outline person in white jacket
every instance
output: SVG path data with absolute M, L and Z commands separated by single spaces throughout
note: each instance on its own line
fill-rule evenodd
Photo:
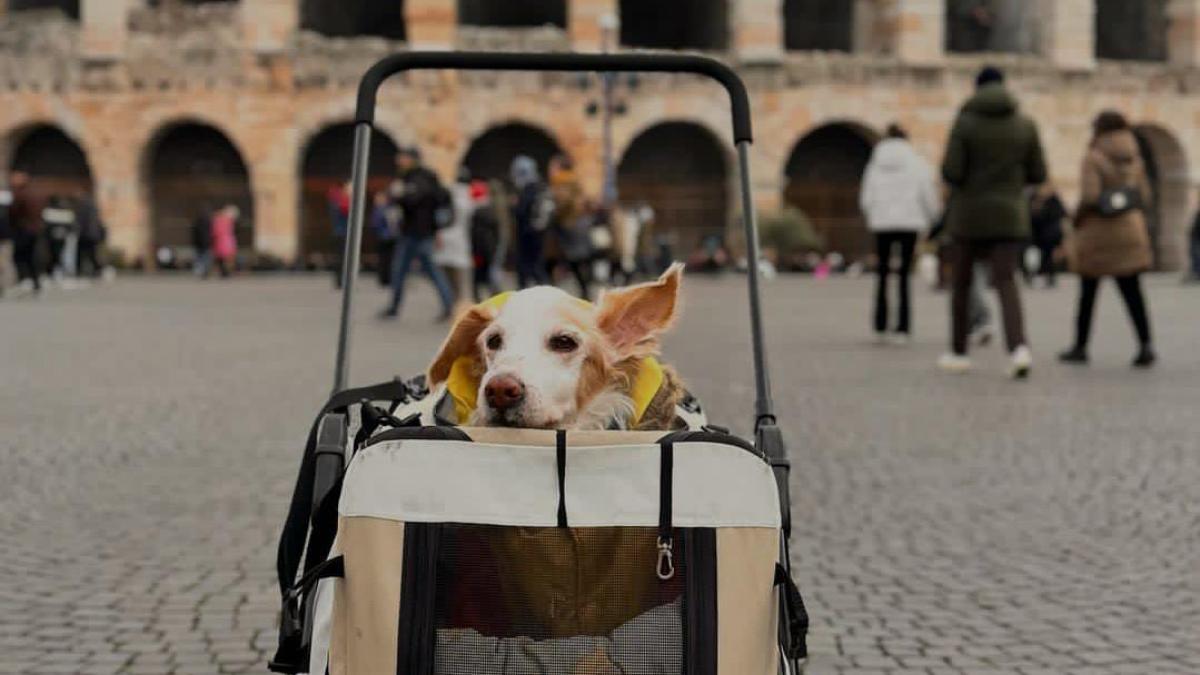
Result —
M 878 264 L 878 283 L 874 311 L 874 329 L 881 341 L 888 338 L 888 284 L 893 250 L 899 247 L 900 263 L 898 272 L 899 290 L 899 313 L 891 340 L 899 344 L 908 343 L 911 329 L 911 317 L 909 280 L 917 237 L 934 223 L 941 210 L 940 198 L 931 167 L 915 150 L 909 142 L 905 131 L 895 123 L 888 126 L 886 138 L 876 145 L 864 173 L 860 195 L 860 206 L 869 228 L 876 236 Z

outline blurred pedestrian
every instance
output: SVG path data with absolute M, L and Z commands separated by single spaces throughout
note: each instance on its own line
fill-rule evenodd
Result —
M 240 210 L 236 205 L 227 204 L 218 211 L 212 218 L 211 228 L 212 254 L 221 276 L 226 279 L 236 270 L 237 245 L 236 232 L 237 223 L 240 216 Z
M 399 236 L 402 214 L 399 206 L 390 202 L 387 190 L 377 192 L 374 196 L 370 223 L 375 234 L 377 257 L 377 277 L 380 287 L 390 287 L 391 268 L 396 242 Z
M 1144 210 L 1153 197 L 1134 133 L 1124 116 L 1114 111 L 1103 111 L 1093 122 L 1093 137 L 1082 163 L 1081 200 L 1071 247 L 1071 267 L 1080 277 L 1080 292 L 1074 346 L 1059 356 L 1064 363 L 1083 364 L 1089 360 L 1087 350 L 1094 307 L 1100 279 L 1106 276 L 1113 277 L 1123 298 L 1139 342 L 1138 350 L 1132 363 L 1134 367 L 1149 367 L 1156 361 L 1147 306 L 1140 282 L 1140 274 L 1152 266 L 1152 253 Z
M 190 226 L 190 236 L 195 255 L 193 265 L 193 272 L 198 278 L 207 279 L 213 264 L 212 241 L 212 223 L 215 213 L 211 208 L 206 207 L 195 215 Z
M 486 289 L 489 297 L 500 293 L 500 286 L 498 282 L 498 261 L 500 254 L 500 226 L 498 210 L 508 211 L 506 207 L 497 208 L 493 201 L 489 184 L 481 180 L 474 180 L 470 185 L 471 208 L 470 215 L 470 237 L 474 270 L 472 287 L 474 300 L 479 303 L 485 299 L 480 289 Z
M 335 246 L 333 273 L 334 277 L 333 281 L 335 288 L 342 288 L 346 240 L 348 226 L 351 195 L 349 183 L 343 182 L 332 186 L 327 190 L 326 200 Z
M 517 283 L 519 290 L 533 285 L 549 284 L 550 280 L 543 265 L 543 260 L 546 231 L 553 209 L 553 204 L 542 181 L 535 161 L 526 155 L 519 155 L 513 159 L 510 169 L 510 178 L 516 191 L 513 213 L 513 218 L 516 229 L 517 269 Z
M 447 278 L 452 291 L 453 300 L 456 304 L 465 301 L 468 278 L 473 269 L 470 236 L 471 222 L 474 208 L 470 189 L 471 177 L 469 172 L 465 167 L 460 170 L 455 182 L 450 188 L 450 192 L 453 208 L 453 215 L 449 225 L 438 230 L 436 234 L 436 245 L 433 258 Z
M 874 309 L 874 330 L 881 341 L 888 338 L 888 277 L 891 272 L 893 251 L 899 252 L 898 287 L 898 314 L 891 339 L 898 344 L 908 344 L 911 335 L 910 276 L 918 236 L 934 223 L 942 209 L 931 166 L 917 153 L 908 140 L 907 134 L 898 124 L 890 124 L 885 139 L 875 146 L 865 171 L 860 194 L 860 206 L 876 239 L 878 281 Z
M 567 156 L 559 154 L 551 159 L 549 167 L 549 190 L 554 203 L 554 211 L 549 230 L 555 240 L 564 265 L 568 268 L 578 284 L 580 297 L 586 300 L 590 299 L 590 267 L 592 255 L 590 236 L 591 223 L 597 206 L 587 201 L 571 160 Z
M 77 275 L 93 278 L 99 278 L 103 270 L 99 254 L 100 250 L 107 238 L 107 229 L 101 217 L 94 199 L 88 191 L 81 191 L 77 199 L 75 208 L 79 225 L 79 239 L 76 264 Z
M 20 171 L 14 171 L 10 177 L 11 203 L 9 207 L 9 216 L 13 237 L 13 260 L 17 269 L 18 283 L 22 285 L 28 284 L 35 294 L 41 291 L 40 270 L 37 261 L 37 251 L 42 229 L 42 220 L 29 184 L 29 175 Z
M 1019 112 L 1017 101 L 1005 86 L 1002 71 L 990 66 L 982 69 L 976 80 L 977 92 L 963 105 L 950 135 L 941 173 L 952 190 L 947 217 L 947 231 L 954 241 L 951 351 L 939 358 L 939 367 L 954 373 L 968 370 L 969 300 L 976 261 L 988 261 L 993 286 L 999 295 L 1010 359 L 1009 374 L 1015 378 L 1027 377 L 1032 367 L 1032 354 L 1027 346 L 1018 286 L 1014 280 L 1031 228 L 1024 187 L 1043 183 L 1048 175 L 1037 128 L 1032 119 Z
M 1062 223 L 1067 213 L 1053 182 L 1048 180 L 1032 192 L 1030 204 L 1032 243 L 1039 253 L 1038 264 L 1035 276 L 1042 276 L 1047 288 L 1055 287 L 1056 280 L 1056 266 L 1055 253 L 1062 244 L 1064 235 Z
M 1185 276 L 1185 282 L 1189 282 L 1193 283 L 1200 282 L 1200 211 L 1199 209 L 1194 217 L 1189 236 L 1189 250 L 1190 266 L 1189 271 Z
M 9 287 L 15 283 L 16 274 L 13 261 L 13 232 L 10 218 L 9 209 L 12 203 L 12 191 L 5 186 L 0 186 L 0 298 L 2 298 Z
M 45 268 L 46 274 L 60 284 L 65 278 L 71 276 L 74 268 L 73 257 L 74 244 L 78 235 L 78 225 L 75 211 L 65 197 L 57 194 L 50 196 L 41 212 L 41 218 L 43 223 L 42 232 L 45 239 L 48 255 Z
M 400 232 L 393 256 L 391 276 L 392 298 L 381 314 L 381 318 L 396 318 L 403 301 L 404 287 L 413 262 L 417 260 L 436 288 L 442 307 L 438 321 L 448 320 L 452 317 L 453 297 L 447 279 L 433 260 L 436 232 L 439 226 L 439 220 L 449 207 L 451 198 L 436 175 L 422 164 L 419 150 L 414 145 L 400 149 L 396 158 L 398 177 L 389 188 L 389 198 L 401 211 Z

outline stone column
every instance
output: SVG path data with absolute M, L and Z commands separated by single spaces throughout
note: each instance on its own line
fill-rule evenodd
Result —
M 405 0 L 405 16 L 408 45 L 415 50 L 446 50 L 455 48 L 457 23 L 457 3 L 447 0 Z
M 82 0 L 81 6 L 82 38 L 82 51 L 87 58 L 101 60 L 111 60 L 120 58 L 124 53 L 128 33 L 127 26 L 128 14 L 131 8 L 131 0 Z
M 1200 0 L 1171 0 L 1167 8 L 1169 22 L 1168 37 L 1168 58 L 1171 63 L 1191 67 L 1200 65 Z
M 568 7 L 568 29 L 572 50 L 580 52 L 597 52 L 602 50 L 606 20 L 615 20 L 619 27 L 619 0 L 571 0 Z M 611 46 L 614 50 L 619 44 L 619 34 L 614 34 L 611 38 Z
M 1051 2 L 1039 3 L 1040 25 L 1038 52 L 1059 68 L 1070 70 L 1088 70 L 1095 67 L 1095 2 L 1091 0 L 1055 0 Z
M 277 53 L 285 50 L 291 38 L 299 29 L 299 3 L 294 0 L 240 0 L 240 19 L 246 46 L 251 50 L 258 53 Z
M 875 15 L 877 19 L 875 37 L 881 49 L 873 50 L 890 54 L 904 62 L 922 64 L 932 64 L 941 61 L 944 55 L 946 0 L 877 0 Z
M 730 22 L 733 54 L 742 62 L 766 62 L 781 61 L 784 50 L 783 0 L 734 0 L 730 7 Z

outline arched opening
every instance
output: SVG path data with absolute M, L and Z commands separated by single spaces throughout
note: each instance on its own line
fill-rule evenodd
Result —
M 229 204 L 237 206 L 241 213 L 236 233 L 239 249 L 253 248 L 253 201 L 248 170 L 238 150 L 220 130 L 201 123 L 178 123 L 160 132 L 147 150 L 144 179 L 149 191 L 152 238 L 154 247 L 191 248 L 191 225 L 198 216 Z
M 1183 261 L 1183 242 L 1190 226 L 1189 199 L 1189 171 L 1185 152 L 1173 135 L 1163 128 L 1152 125 L 1137 125 L 1135 129 L 1140 151 L 1149 176 L 1154 196 L 1153 201 L 1146 214 L 1157 269 L 1177 269 Z
M 464 157 L 462 163 L 474 177 L 486 179 L 507 179 L 512 161 L 517 155 L 526 155 L 536 160 L 543 179 L 550 158 L 562 151 L 557 141 L 542 129 L 521 123 L 509 123 L 489 129 L 473 140 Z
M 304 258 L 316 266 L 324 267 L 336 261 L 341 252 L 333 230 L 332 216 L 329 204 L 329 194 L 332 189 L 349 181 L 353 150 L 354 124 L 345 123 L 326 127 L 309 141 L 302 155 L 301 178 L 300 249 Z M 397 146 L 391 137 L 377 129 L 372 135 L 368 177 L 368 198 L 387 187 L 395 175 L 395 158 Z M 364 228 L 365 250 L 374 251 L 374 232 L 369 228 Z
M 78 20 L 80 16 L 80 0 L 8 0 L 8 12 L 17 12 L 35 10 L 56 10 L 74 20 Z
M 783 11 L 785 50 L 792 51 L 819 50 L 848 52 L 852 50 L 854 26 L 854 8 L 856 3 L 850 0 L 785 0 Z
M 524 27 L 536 27 L 550 25 L 566 29 L 567 23 L 567 9 L 565 0 L 521 0 L 513 2 L 497 2 L 493 0 L 458 0 L 458 19 L 461 24 L 475 26 L 507 27 L 511 28 Z
M 728 9 L 726 0 L 675 0 L 671 2 L 661 2 L 645 0 L 620 0 L 620 41 L 622 45 L 634 47 L 669 49 L 722 50 L 727 49 L 729 36 Z
M 302 0 L 300 22 L 302 29 L 334 37 L 373 36 L 397 40 L 406 40 L 406 29 L 403 0 Z
M 646 203 L 655 211 L 655 229 L 674 236 L 677 255 L 685 256 L 700 246 L 704 238 L 711 235 L 723 238 L 726 234 L 729 216 L 729 179 L 726 154 L 719 139 L 706 129 L 694 123 L 680 122 L 665 122 L 650 128 L 636 137 L 625 151 L 618 166 L 617 178 L 620 201 L 626 206 Z
M 1168 0 L 1140 0 L 1134 3 L 1127 0 L 1097 0 L 1095 10 L 1095 55 L 1101 59 L 1147 61 L 1167 61 L 1167 35 L 1169 27 Z
M 31 188 L 41 195 L 77 196 L 92 190 L 92 176 L 85 153 L 76 142 L 55 126 L 39 124 L 19 132 L 13 139 L 9 169 L 29 174 L 31 178 Z
M 1037 0 L 947 0 L 945 7 L 946 14 L 945 47 L 947 51 L 961 53 L 992 52 L 1032 54 L 1038 51 L 1040 22 Z
M 794 147 L 785 167 L 786 183 L 784 194 L 785 202 L 803 211 L 824 240 L 828 251 L 841 253 L 849 262 L 865 258 L 870 250 L 870 237 L 858 206 L 859 190 L 863 173 L 869 160 L 875 137 L 869 130 L 848 123 L 834 123 L 819 127 L 805 135 Z

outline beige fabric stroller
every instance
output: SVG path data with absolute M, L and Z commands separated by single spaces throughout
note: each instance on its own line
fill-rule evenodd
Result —
M 763 349 L 756 269 L 749 274 L 757 394 L 754 444 L 709 425 L 672 432 L 585 432 L 468 428 L 442 424 L 424 415 L 398 419 L 395 410 L 427 394 L 420 379 L 346 389 L 349 316 L 365 202 L 365 172 L 376 89 L 388 75 L 415 68 L 689 72 L 715 78 L 729 90 L 743 181 L 743 202 L 750 260 L 757 260 L 757 237 L 745 169 L 751 121 L 745 88 L 732 70 L 709 58 L 673 55 L 486 54 L 413 52 L 387 57 L 366 73 L 359 92 L 351 216 L 335 392 L 311 430 L 279 549 L 278 571 L 283 600 L 279 649 L 269 667 L 283 673 L 446 675 L 618 674 L 761 675 L 793 671 L 804 654 L 808 619 L 788 566 L 788 462 L 772 407 Z

